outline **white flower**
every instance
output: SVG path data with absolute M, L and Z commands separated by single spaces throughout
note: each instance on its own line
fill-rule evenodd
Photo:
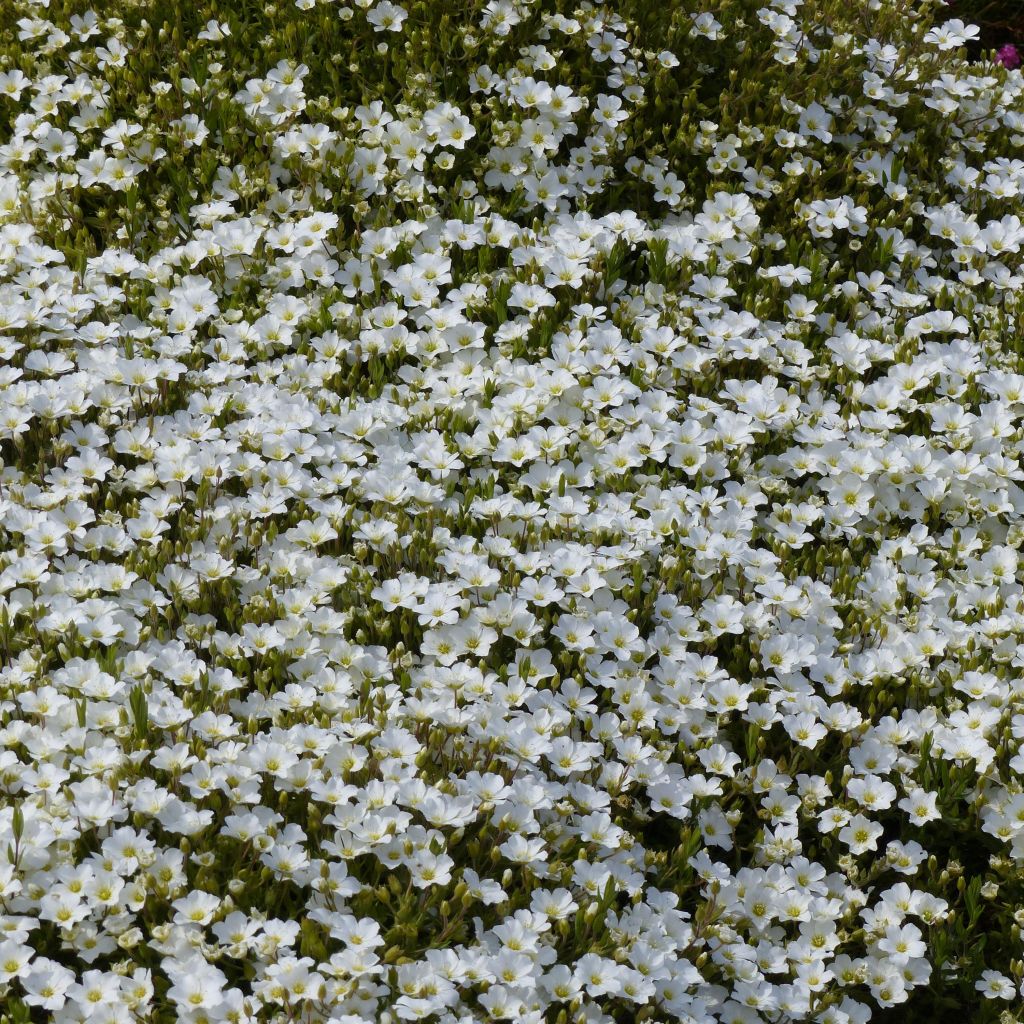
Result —
M 980 979 L 976 982 L 975 987 L 985 999 L 998 999 L 1013 1000 L 1016 994 L 1014 985 L 1011 979 L 997 971 L 984 970 Z
M 934 45 L 941 50 L 947 50 L 956 48 L 968 41 L 978 38 L 980 29 L 974 25 L 966 25 L 961 19 L 952 19 L 942 24 L 929 30 L 924 37 L 925 42 Z

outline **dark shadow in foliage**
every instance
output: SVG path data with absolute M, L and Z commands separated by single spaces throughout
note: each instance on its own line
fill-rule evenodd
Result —
M 972 59 L 980 59 L 994 50 L 998 51 L 1007 44 L 1014 44 L 1024 58 L 1024 0 L 954 0 L 948 6 L 948 17 L 959 18 L 969 24 L 976 24 L 980 30 L 979 38 L 968 45 L 968 51 Z

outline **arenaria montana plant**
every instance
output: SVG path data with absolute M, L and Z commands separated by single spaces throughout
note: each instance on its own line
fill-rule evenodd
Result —
M 969 60 L 977 29 L 938 0 L 354 0 L 0 0 L 0 1016 L 8 1024 L 743 1024 L 1021 1021 L 1024 974 L 1024 75 L 1008 50 Z

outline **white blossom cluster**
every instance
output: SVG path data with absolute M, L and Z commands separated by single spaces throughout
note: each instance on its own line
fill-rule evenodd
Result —
M 495 0 L 470 6 L 370 0 L 268 4 L 271 39 L 242 54 L 247 5 L 209 4 L 181 62 L 167 57 L 187 29 L 126 1 L 74 14 L 46 0 L 20 0 L 0 85 L 0 996 L 12 1021 L 129 1022 L 682 1022 L 859 1024 L 959 978 L 975 1020 L 1016 1000 L 1024 971 L 1024 590 L 1018 576 L 1024 529 L 1024 347 L 1021 337 L 1024 75 L 956 56 L 971 31 L 957 20 L 907 26 L 900 39 L 871 34 L 891 3 L 851 0 L 859 27 L 841 30 L 799 0 L 680 4 L 672 49 L 614 4 Z M 733 84 L 729 66 L 767 39 L 759 60 L 790 78 L 787 94 L 712 118 L 699 82 Z M 358 41 L 354 62 L 301 43 L 323 23 Z M 836 66 L 857 89 L 801 91 L 799 72 Z M 442 28 L 435 69 L 399 71 Z M 1005 931 L 968 964 L 972 927 Z

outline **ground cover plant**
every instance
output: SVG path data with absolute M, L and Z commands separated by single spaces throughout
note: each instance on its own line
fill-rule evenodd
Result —
M 1024 528 L 1023 75 L 947 4 L 901 0 L 687 0 L 681 3 L 391 0 L 0 0 L 0 1015 L 6 1022 L 313 1022 L 593 1024 L 1020 1020 L 1024 978 L 1024 596 L 1019 567 Z

